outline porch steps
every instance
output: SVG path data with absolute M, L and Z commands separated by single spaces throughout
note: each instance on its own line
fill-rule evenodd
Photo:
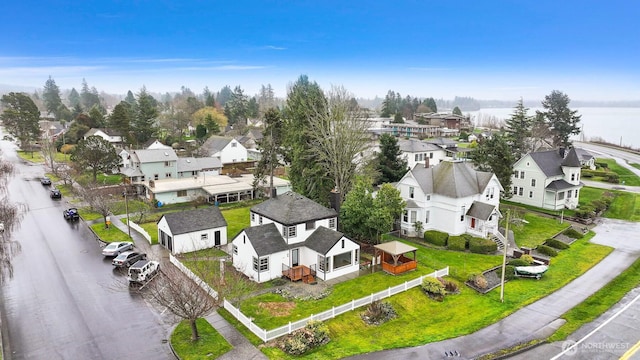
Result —
M 506 240 L 500 233 L 500 236 L 496 234 L 491 234 L 490 239 L 496 243 L 497 245 L 497 250 L 500 251 L 504 250 L 505 243 L 503 242 Z

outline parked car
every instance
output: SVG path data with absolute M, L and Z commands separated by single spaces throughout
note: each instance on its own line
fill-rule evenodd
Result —
M 53 199 L 61 199 L 62 197 L 62 196 L 61 192 L 57 189 L 52 189 L 50 192 L 50 197 Z
M 130 286 L 137 285 L 143 285 L 149 281 L 158 273 L 160 265 L 159 262 L 150 260 L 140 260 L 131 266 L 128 271 L 128 277 L 127 277 Z
M 131 242 L 112 242 L 105 247 L 102 252 L 103 255 L 109 257 L 113 257 L 117 256 L 123 252 L 134 249 L 133 248 L 133 243 Z
M 65 219 L 66 220 L 70 220 L 75 221 L 80 219 L 80 217 L 77 208 L 70 208 L 63 211 L 63 216 Z
M 112 265 L 116 267 L 129 267 L 133 264 L 140 260 L 146 260 L 146 254 L 141 252 L 131 251 L 126 251 L 121 253 L 116 257 L 112 261 Z
M 40 179 L 41 184 L 46 186 L 50 186 L 52 183 L 51 179 L 45 176 Z

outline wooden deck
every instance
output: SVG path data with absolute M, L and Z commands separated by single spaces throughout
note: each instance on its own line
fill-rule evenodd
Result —
M 315 282 L 315 274 L 309 267 L 302 265 L 297 266 L 285 269 L 282 273 L 285 277 L 289 278 L 292 281 L 297 281 L 301 280 L 306 283 L 311 283 Z
M 417 267 L 417 262 L 415 261 L 411 260 L 406 262 L 400 263 L 397 265 L 395 267 L 393 263 L 383 262 L 382 265 L 383 270 L 387 272 L 395 275 L 403 273 L 407 271 L 415 270 Z

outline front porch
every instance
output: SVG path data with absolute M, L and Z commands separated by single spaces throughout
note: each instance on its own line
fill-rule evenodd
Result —
M 293 282 L 302 280 L 303 283 L 311 284 L 316 282 L 316 271 L 315 264 L 310 266 L 301 265 L 290 267 L 284 264 L 282 266 L 282 275 L 287 278 Z

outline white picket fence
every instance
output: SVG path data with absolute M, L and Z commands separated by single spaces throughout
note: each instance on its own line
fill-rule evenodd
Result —
M 139 233 L 151 244 L 152 242 L 150 235 L 148 234 L 146 230 L 145 230 L 139 225 L 134 222 L 129 220 L 129 226 L 133 229 L 137 231 Z
M 327 320 L 354 309 L 408 290 L 417 286 L 421 285 L 425 277 L 440 277 L 449 275 L 449 266 L 443 269 L 437 270 L 430 274 L 421 276 L 415 279 L 407 281 L 402 284 L 392 287 L 386 289 L 377 293 L 373 293 L 369 295 L 342 305 L 336 306 L 326 311 L 317 314 L 313 314 L 307 318 L 293 322 L 289 322 L 289 324 L 272 330 L 265 330 L 253 323 L 252 318 L 246 316 L 224 298 L 224 308 L 257 336 L 265 342 L 290 333 L 295 330 L 303 328 L 310 321 L 315 320 L 322 321 Z
M 211 288 L 208 284 L 195 274 L 183 264 L 174 256 L 171 253 L 169 256 L 170 262 L 174 265 L 197 284 L 211 296 L 217 300 L 218 294 L 213 288 Z

